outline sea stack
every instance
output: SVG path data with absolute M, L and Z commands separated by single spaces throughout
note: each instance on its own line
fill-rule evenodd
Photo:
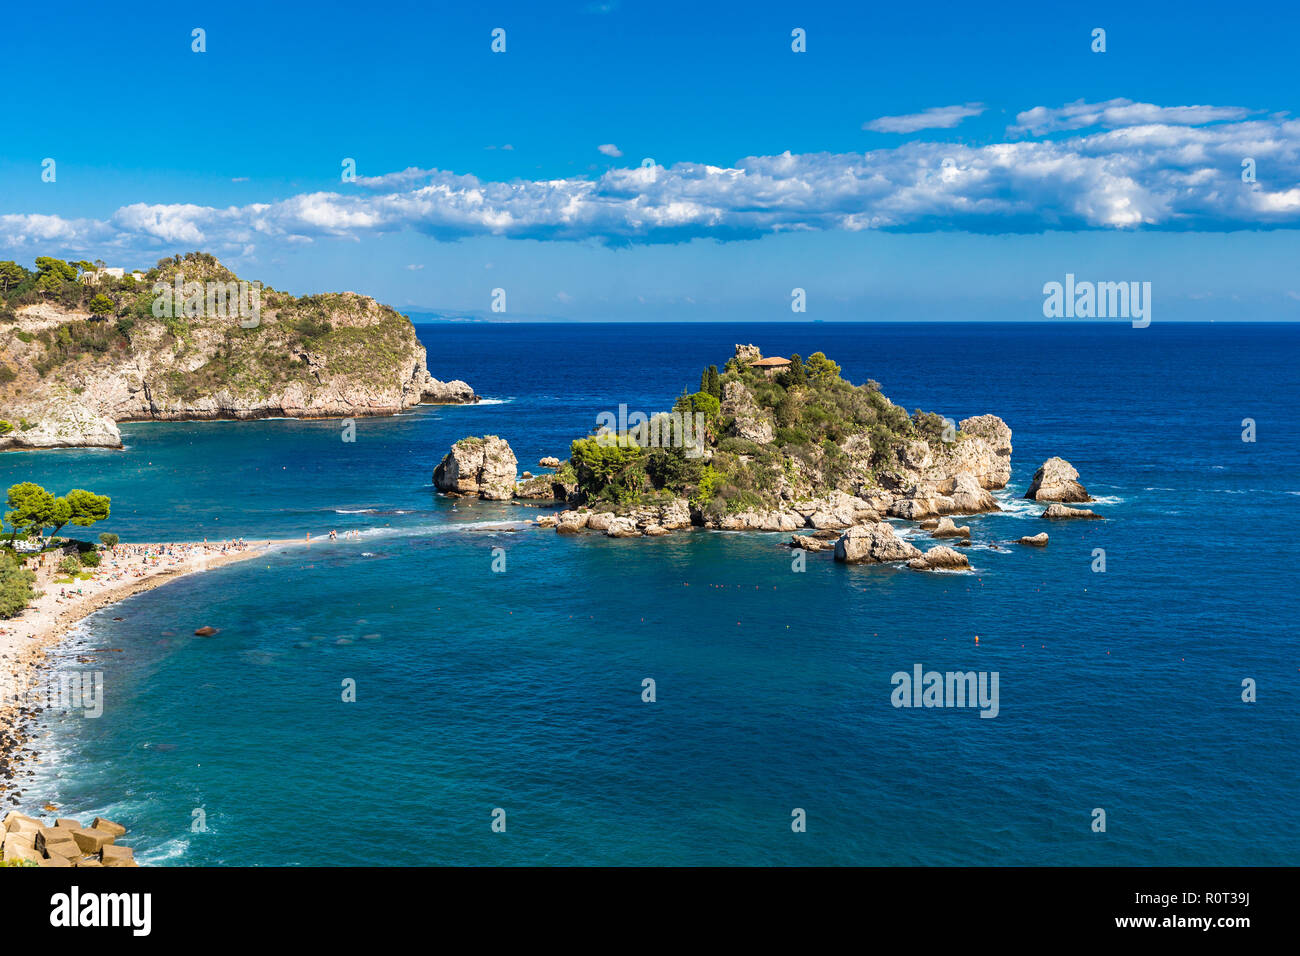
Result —
M 467 437 L 454 444 L 449 452 L 434 469 L 433 480 L 436 487 L 442 492 L 463 496 L 475 496 L 489 500 L 510 500 L 516 494 L 517 458 L 507 442 L 495 435 L 478 437 Z
M 1067 461 L 1059 457 L 1051 457 L 1038 468 L 1024 497 L 1030 500 L 1054 502 L 1089 502 L 1093 499 L 1078 481 L 1079 475 L 1076 469 Z

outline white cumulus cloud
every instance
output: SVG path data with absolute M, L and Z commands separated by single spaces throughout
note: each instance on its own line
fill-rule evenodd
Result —
M 190 204 L 127 204 L 103 220 L 17 212 L 0 215 L 0 247 L 44 251 L 52 247 L 87 253 L 118 251 L 147 255 L 200 248 L 215 250 L 365 237 L 411 230 L 443 241 L 479 236 L 548 240 L 593 240 L 610 244 L 677 242 L 703 237 L 726 240 L 810 230 L 964 231 L 986 233 L 1129 229 L 1228 231 L 1242 229 L 1300 228 L 1300 120 L 1258 114 L 1234 107 L 1152 107 L 1114 103 L 1062 107 L 1078 123 L 1095 114 L 1101 127 L 1062 138 L 1021 137 L 977 146 L 922 139 L 863 153 L 791 153 L 744 157 L 726 165 L 694 162 L 612 168 L 597 176 L 499 181 L 437 169 L 411 168 L 357 180 L 339 190 L 302 193 L 271 202 L 221 208 Z M 1041 107 L 1019 115 L 1025 129 L 1056 128 L 1066 120 Z M 1254 159 L 1257 182 L 1241 181 L 1244 157 Z

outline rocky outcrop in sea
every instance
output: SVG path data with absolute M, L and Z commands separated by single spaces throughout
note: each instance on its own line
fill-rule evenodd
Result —
M 516 493 L 517 458 L 506 441 L 494 435 L 467 437 L 457 442 L 433 471 L 433 482 L 440 491 L 461 496 L 472 496 L 490 500 L 511 500 Z
M 1079 475 L 1076 469 L 1067 461 L 1059 457 L 1053 457 L 1046 460 L 1036 471 L 1025 495 L 1025 499 L 1049 502 L 1081 503 L 1094 500 L 1078 481 Z
M 915 521 L 936 539 L 954 539 L 959 548 L 970 545 L 972 526 L 955 522 L 953 517 L 1001 511 L 992 491 L 1006 487 L 1011 475 L 1012 430 L 1001 418 L 987 413 L 955 422 L 915 413 L 916 427 L 903 432 L 895 417 L 892 431 L 869 427 L 835 435 L 836 448 L 797 446 L 798 436 L 781 432 L 772 411 L 755 397 L 771 403 L 784 358 L 760 367 L 775 374 L 743 379 L 736 370 L 761 360 L 761 352 L 752 345 L 739 345 L 722 381 L 712 368 L 701 388 L 712 380 L 717 411 L 695 474 L 708 473 L 721 461 L 778 460 L 782 465 L 764 494 L 738 493 L 720 509 L 718 493 L 671 493 L 667 485 L 626 494 L 588 496 L 580 487 L 581 453 L 589 456 L 588 477 L 597 467 L 619 469 L 638 462 L 637 439 L 617 435 L 617 441 L 631 453 L 575 440 L 572 460 L 547 456 L 538 464 L 557 470 L 516 480 L 516 455 L 498 436 L 462 439 L 435 469 L 435 485 L 447 493 L 503 500 L 510 498 L 560 501 L 562 509 L 537 519 L 537 525 L 564 534 L 593 533 L 614 537 L 655 537 L 693 528 L 788 533 L 788 546 L 811 553 L 833 550 L 836 561 L 852 564 L 906 562 L 915 570 L 969 569 L 969 558 L 954 548 L 939 546 L 924 553 L 900 536 L 888 519 Z M 1037 471 L 1034 495 L 1087 496 L 1069 463 L 1054 457 Z M 819 393 L 829 402 L 850 403 L 866 389 L 841 384 Z M 1097 517 L 1053 502 L 1043 518 Z M 867 391 L 884 416 L 896 416 L 901 409 Z M 785 395 L 807 403 L 807 390 L 800 391 L 795 377 Z M 707 392 L 682 398 L 707 410 Z M 826 375 L 827 361 L 817 353 L 814 374 Z M 1046 534 L 1021 540 L 1032 545 L 1046 544 Z

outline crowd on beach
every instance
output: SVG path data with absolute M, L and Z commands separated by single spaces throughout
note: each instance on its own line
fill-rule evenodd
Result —
M 33 559 L 29 566 L 37 572 L 37 587 L 45 592 L 55 606 L 75 605 L 86 598 L 125 582 L 150 578 L 173 571 L 202 570 L 206 558 L 219 559 L 241 554 L 262 545 L 251 544 L 242 537 L 227 540 L 178 543 L 133 544 L 119 543 L 99 550 L 100 562 L 84 582 L 74 577 L 70 581 L 58 567 L 64 552 L 53 550 Z M 359 540 L 362 534 L 357 530 L 346 530 L 341 533 L 333 529 L 328 532 L 328 540 Z M 8 635 L 10 630 L 0 624 L 0 638 Z M 313 537 L 308 533 L 303 541 L 310 544 Z M 264 547 L 271 547 L 272 541 L 267 540 Z
M 161 572 L 191 567 L 200 559 L 246 552 L 250 546 L 243 538 L 217 542 L 186 543 L 136 544 L 119 544 L 101 551 L 101 564 L 93 577 L 100 588 L 133 579 L 143 579 Z M 85 595 L 83 588 L 65 585 L 60 586 L 56 602 L 60 604 L 77 600 Z M 49 575 L 56 578 L 59 573 L 57 568 L 50 568 Z

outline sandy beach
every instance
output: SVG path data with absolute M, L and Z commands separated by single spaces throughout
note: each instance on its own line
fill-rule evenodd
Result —
M 26 692 L 38 681 L 38 673 L 50 650 L 75 623 L 92 613 L 131 596 L 187 575 L 262 555 L 272 548 L 301 542 L 290 540 L 252 542 L 238 541 L 185 543 L 120 543 L 110 550 L 101 551 L 102 563 L 87 579 L 73 578 L 56 570 L 62 553 L 50 551 L 26 565 L 36 573 L 35 589 L 39 595 L 21 615 L 0 622 L 0 750 L 8 752 L 21 743 L 18 726 L 24 716 Z

